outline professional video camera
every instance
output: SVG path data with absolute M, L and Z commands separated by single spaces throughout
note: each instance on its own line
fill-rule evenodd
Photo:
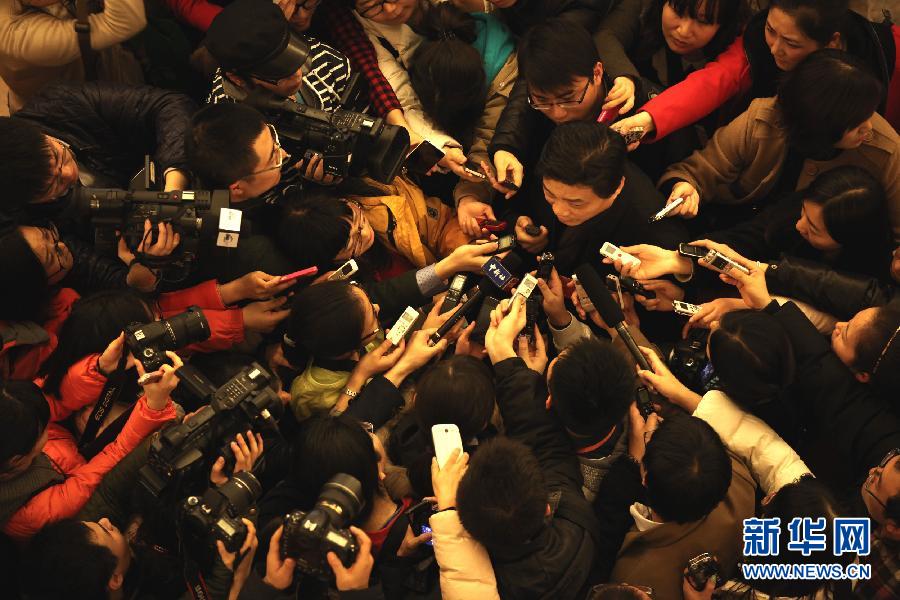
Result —
M 267 428 L 279 433 L 272 411 L 281 407 L 281 400 L 269 386 L 272 376 L 258 364 L 254 362 L 218 389 L 194 367 L 186 364 L 176 371 L 181 382 L 196 396 L 209 403 L 185 422 L 168 427 L 151 443 L 147 464 L 139 472 L 139 483 L 154 497 L 158 498 L 171 488 L 180 489 L 184 483 L 207 480 L 209 467 L 218 456 L 226 457 L 226 470 L 234 467 L 235 459 L 229 444 L 235 435 L 251 429 Z
M 297 569 L 304 573 L 326 580 L 330 579 L 331 571 L 325 557 L 328 552 L 334 552 L 345 567 L 350 567 L 353 563 L 359 548 L 355 537 L 348 527 L 364 505 L 361 482 L 349 475 L 340 472 L 324 485 L 313 509 L 307 512 L 296 510 L 285 516 L 280 549 L 282 558 L 294 558 L 297 562 Z
M 324 172 L 337 177 L 366 176 L 383 183 L 390 183 L 400 172 L 409 149 L 409 135 L 404 127 L 387 124 L 383 119 L 343 109 L 327 112 L 288 100 L 269 98 L 260 98 L 256 106 L 264 111 L 277 113 L 276 127 L 284 146 L 293 156 L 292 160 L 296 161 L 315 152 L 321 154 Z
M 215 548 L 215 541 L 221 541 L 229 552 L 237 552 L 244 543 L 248 532 L 246 525 L 242 522 L 241 517 L 248 514 L 250 508 L 260 496 L 261 485 L 254 475 L 244 470 L 235 474 L 224 484 L 219 487 L 212 487 L 205 492 L 202 497 L 190 496 L 184 502 L 181 508 L 182 533 L 202 542 L 208 547 Z
M 196 261 L 201 234 L 215 237 L 222 209 L 230 208 L 230 192 L 226 190 L 190 190 L 166 192 L 153 190 L 154 182 L 151 176 L 155 169 L 149 159 L 145 156 L 145 166 L 132 181 L 128 190 L 111 188 L 96 188 L 76 185 L 72 193 L 72 200 L 78 212 L 89 217 L 95 229 L 95 248 L 101 253 L 115 255 L 118 243 L 116 231 L 120 232 L 130 250 L 135 253 L 140 263 L 152 268 L 187 268 Z M 156 242 L 159 222 L 171 223 L 174 231 L 180 235 L 181 242 L 171 255 L 162 257 L 138 254 L 137 249 L 143 240 L 146 246 Z M 231 237 L 236 247 L 239 231 L 239 227 L 222 233 Z M 144 227 L 145 220 L 149 220 L 153 226 L 151 232 L 145 236 Z
M 127 347 L 136 360 L 140 361 L 147 373 L 158 370 L 163 364 L 169 363 L 164 351 L 174 351 L 195 343 L 207 340 L 210 336 L 209 325 L 201 309 L 196 306 L 190 306 L 187 311 L 169 318 L 144 324 L 132 323 L 125 328 Z

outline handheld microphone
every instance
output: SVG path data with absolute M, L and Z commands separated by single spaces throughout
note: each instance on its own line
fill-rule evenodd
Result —
M 486 274 L 478 283 L 465 303 L 442 325 L 429 337 L 429 345 L 435 345 L 455 326 L 457 322 L 487 295 L 489 295 L 500 289 L 496 284 L 494 279 Z M 522 269 L 522 259 L 515 254 L 510 254 L 502 261 L 502 265 L 511 273 L 516 273 Z
M 652 371 L 650 364 L 634 340 L 625 321 L 624 313 L 609 293 L 603 280 L 594 268 L 587 263 L 575 270 L 578 280 L 605 323 L 615 328 L 617 332 L 641 369 Z

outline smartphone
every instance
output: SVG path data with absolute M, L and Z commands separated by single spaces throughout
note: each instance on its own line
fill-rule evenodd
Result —
M 693 588 L 698 591 L 704 590 L 709 579 L 714 578 L 714 586 L 718 587 L 720 583 L 720 579 L 719 574 L 720 570 L 718 561 L 715 557 L 708 553 L 703 553 L 689 560 L 686 570 L 685 577 Z
M 410 330 L 419 318 L 421 314 L 418 310 L 412 307 L 407 307 L 390 329 L 386 337 L 394 346 L 399 345 L 402 340 L 411 332 Z
M 408 171 L 412 173 L 424 175 L 436 165 L 444 156 L 444 152 L 426 140 L 416 146 L 406 157 L 405 166 Z
M 514 235 L 507 235 L 502 237 L 497 240 L 498 245 L 497 254 L 502 253 L 512 249 L 516 247 L 516 239 Z
M 680 243 L 678 249 L 678 253 L 683 256 L 697 259 L 705 257 L 709 253 L 709 249 L 701 246 L 684 243 Z
M 635 390 L 635 399 L 637 407 L 640 413 L 645 420 L 657 410 L 654 405 L 648 388 L 642 385 Z
M 345 263 L 331 275 L 326 279 L 329 281 L 345 280 L 358 272 L 358 265 L 354 259 L 350 259 Z
M 490 326 L 490 317 L 491 313 L 499 304 L 499 299 L 489 296 L 484 299 L 479 311 L 475 323 L 476 323 L 470 336 L 470 339 L 483 344 L 485 334 Z
M 505 187 L 513 191 L 519 191 L 520 187 L 514 183 L 514 181 L 508 177 L 499 183 Z
M 537 278 L 530 274 L 525 274 L 518 286 L 513 297 L 517 294 L 522 295 L 525 300 L 529 298 L 537 286 Z
M 294 280 L 302 277 L 311 276 L 317 274 L 318 270 L 318 266 L 313 266 L 308 268 L 296 271 L 292 273 L 285 275 L 281 276 L 280 281 L 281 283 Z
M 650 218 L 648 221 L 650 223 L 658 222 L 671 212 L 673 210 L 684 202 L 684 197 L 678 197 L 672 202 L 666 206 Z
M 611 291 L 615 292 L 619 306 L 624 309 L 624 299 L 622 293 L 622 288 L 620 278 L 616 275 L 610 273 L 607 277 L 607 288 L 610 289 L 610 282 L 612 285 Z
M 462 453 L 463 447 L 458 427 L 454 424 L 437 424 L 431 428 L 433 445 L 439 468 L 442 468 L 447 462 L 453 450 L 458 448 Z
M 602 255 L 613 260 L 620 260 L 623 264 L 636 263 L 640 264 L 640 260 L 633 256 L 623 251 L 613 244 L 609 242 L 605 242 L 599 252 Z
M 709 250 L 704 259 L 704 260 L 712 269 L 721 273 L 726 274 L 733 269 L 739 270 L 746 275 L 750 274 L 750 270 L 739 264 L 732 259 L 721 253 L 715 250 Z
M 481 164 L 476 162 L 468 159 L 464 165 L 464 171 L 468 174 L 476 177 L 482 180 L 486 180 L 487 176 L 482 172 Z
M 572 280 L 574 282 L 577 295 L 582 308 L 586 312 L 594 312 L 596 309 L 583 287 L 581 285 L 576 276 L 573 273 Z
M 454 309 L 462 301 L 465 285 L 467 281 L 467 275 L 464 273 L 458 273 L 452 279 L 438 314 L 443 314 Z
M 418 536 L 432 531 L 429 525 L 429 519 L 435 512 L 435 504 L 428 500 L 425 500 L 413 506 L 406 511 L 406 516 L 413 531 L 414 535 Z M 433 545 L 433 541 L 429 540 L 426 544 Z
M 476 220 L 480 228 L 487 230 L 488 232 L 495 233 L 505 231 L 507 227 L 507 222 L 505 221 L 492 220 L 484 217 L 478 217 Z
M 675 313 L 681 315 L 689 317 L 696 313 L 700 311 L 700 306 L 692 304 L 677 300 L 673 300 L 673 308 Z

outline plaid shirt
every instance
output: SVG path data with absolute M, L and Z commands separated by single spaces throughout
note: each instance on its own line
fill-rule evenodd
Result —
M 353 16 L 350 10 L 333 2 L 325 2 L 319 8 L 332 41 L 349 59 L 354 69 L 360 72 L 369 84 L 369 93 L 373 110 L 382 117 L 392 110 L 403 109 L 393 89 L 380 70 L 374 48 L 359 22 Z
M 892 540 L 883 539 L 877 535 L 872 535 L 871 552 L 868 557 L 860 557 L 860 563 L 870 564 L 872 569 L 871 579 L 859 580 L 853 589 L 854 597 L 870 600 L 888 600 L 900 598 L 900 543 Z

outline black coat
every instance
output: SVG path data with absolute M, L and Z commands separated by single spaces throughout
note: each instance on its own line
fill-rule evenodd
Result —
M 588 585 L 592 582 L 596 550 L 601 541 L 592 506 L 584 497 L 581 490 L 583 482 L 578 460 L 561 425 L 545 407 L 547 391 L 541 375 L 531 370 L 518 358 L 510 358 L 495 365 L 497 401 L 509 438 L 522 442 L 532 450 L 542 469 L 547 487 L 552 514 L 538 535 L 524 545 L 515 547 L 492 545 L 487 546 L 493 564 L 500 595 L 506 599 L 525 598 L 584 599 Z
M 62 140 L 70 145 L 78 162 L 121 187 L 126 187 L 133 176 L 144 166 L 144 154 L 151 154 L 160 177 L 165 170 L 173 167 L 189 172 L 184 141 L 190 129 L 190 119 L 197 106 L 190 98 L 182 94 L 148 86 L 132 86 L 107 82 L 92 82 L 76 85 L 59 83 L 46 87 L 16 114 L 15 118 L 26 119 L 38 125 L 44 133 Z

